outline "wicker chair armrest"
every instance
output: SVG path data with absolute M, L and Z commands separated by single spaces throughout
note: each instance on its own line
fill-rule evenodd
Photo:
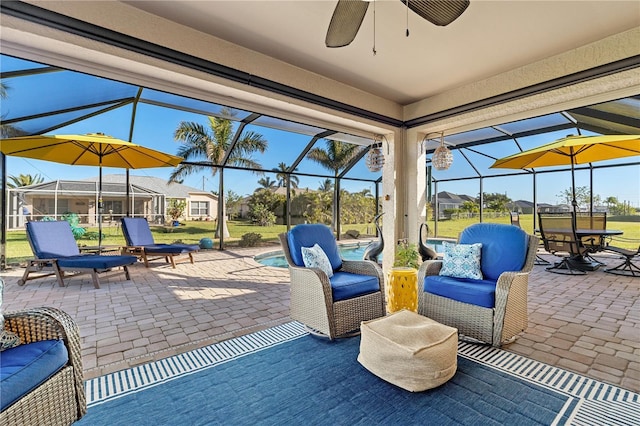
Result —
M 426 276 L 434 275 L 438 275 L 442 267 L 442 260 L 427 260 L 422 263 L 419 268 L 418 273 L 418 283 L 422 283 Z
M 348 260 L 343 260 L 341 271 L 363 275 L 376 276 L 378 279 L 382 296 L 383 305 L 386 304 L 385 297 L 386 299 L 386 292 L 384 274 L 382 269 L 376 262 L 365 260 L 360 261 Z
M 514 283 L 522 281 L 528 282 L 529 272 L 505 272 L 500 275 L 496 284 L 495 297 L 495 309 L 503 311 L 506 309 L 509 294 Z
M 340 271 L 364 275 L 376 276 L 383 280 L 383 273 L 381 268 L 375 262 L 371 261 L 361 260 L 362 261 L 354 260 L 343 260 L 342 269 L 341 267 Z
M 75 384 L 81 417 L 86 411 L 86 406 L 83 379 L 83 367 L 81 353 L 79 329 L 72 317 L 65 312 L 53 307 L 39 307 L 22 311 L 10 312 L 5 313 L 5 328 L 19 335 L 21 340 L 21 345 L 44 340 L 62 339 L 67 348 L 69 357 L 69 364 L 73 366 Z
M 329 279 L 327 275 L 319 268 L 305 267 L 301 267 L 289 265 L 290 272 L 296 275 L 298 278 L 303 280 L 310 285 L 318 285 L 322 287 L 324 292 L 331 295 L 331 287 Z

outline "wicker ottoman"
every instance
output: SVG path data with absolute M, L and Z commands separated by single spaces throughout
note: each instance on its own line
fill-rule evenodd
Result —
M 357 360 L 368 370 L 382 379 L 411 392 L 417 392 L 440 386 L 454 376 L 457 368 L 457 329 L 447 326 L 408 310 L 403 310 L 388 316 L 362 322 L 360 352 Z

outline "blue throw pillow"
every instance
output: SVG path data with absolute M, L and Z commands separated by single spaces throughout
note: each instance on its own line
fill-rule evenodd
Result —
M 455 244 L 447 242 L 443 242 L 444 251 L 443 262 L 439 275 L 458 278 L 483 279 L 480 265 L 482 244 L 481 243 L 469 244 Z
M 330 279 L 333 275 L 333 270 L 330 262 L 328 257 L 319 245 L 315 244 L 314 246 L 310 247 L 302 247 L 301 250 L 303 261 L 305 266 L 311 268 L 320 268 Z

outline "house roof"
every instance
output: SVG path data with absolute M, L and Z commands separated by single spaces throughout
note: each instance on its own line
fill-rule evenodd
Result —
M 98 181 L 89 181 L 55 180 L 32 185 L 24 186 L 13 189 L 23 193 L 51 193 L 58 192 L 95 194 L 98 190 Z M 102 191 L 103 194 L 126 194 L 126 189 L 124 182 L 120 183 L 107 183 L 103 182 Z M 131 193 L 137 196 L 149 196 L 162 193 L 131 182 Z
M 170 183 L 166 180 L 161 178 L 150 176 L 129 175 L 130 183 L 149 189 L 155 192 L 164 194 L 169 198 L 187 198 L 191 194 L 201 194 L 210 195 L 217 200 L 217 196 L 209 192 L 201 190 L 197 188 L 178 183 Z M 124 184 L 127 175 L 121 174 L 109 174 L 103 176 L 103 184 L 117 183 Z M 83 179 L 86 181 L 97 182 L 98 177 Z

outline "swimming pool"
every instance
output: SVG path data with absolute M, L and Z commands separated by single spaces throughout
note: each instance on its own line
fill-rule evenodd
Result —
M 345 244 L 339 245 L 339 250 L 343 259 L 348 260 L 362 260 L 365 250 L 369 243 L 369 242 L 364 243 L 352 244 Z M 284 256 L 281 250 L 258 255 L 253 258 L 258 262 L 266 266 L 279 267 L 285 268 L 288 267 Z M 442 253 L 443 249 L 442 244 L 443 241 L 453 241 L 446 239 L 427 239 L 427 245 L 439 253 Z M 381 260 L 383 256 L 379 256 L 379 260 Z

